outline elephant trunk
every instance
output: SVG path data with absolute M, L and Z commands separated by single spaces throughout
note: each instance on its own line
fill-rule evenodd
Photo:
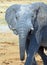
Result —
M 30 20 L 26 21 L 26 19 L 24 20 L 19 21 L 19 24 L 18 22 L 16 26 L 17 30 L 17 31 L 19 35 L 19 40 L 20 52 L 20 59 L 23 60 L 24 60 L 25 56 L 25 51 L 26 39 L 27 36 L 29 31 L 30 31 L 30 28 L 32 30 L 33 29 L 33 25 L 31 24 L 31 20 L 29 23 L 25 23 L 25 21 L 28 22 Z
M 26 38 L 27 34 L 26 34 L 22 32 L 19 36 L 19 40 L 20 52 L 20 59 L 22 62 L 25 58 L 25 50 Z M 25 31 L 24 30 L 24 32 L 25 32 Z

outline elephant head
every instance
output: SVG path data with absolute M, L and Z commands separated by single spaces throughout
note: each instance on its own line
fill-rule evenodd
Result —
M 35 13 L 34 15 L 35 11 L 31 10 L 31 5 L 13 5 L 9 7 L 6 11 L 6 13 L 5 18 L 7 22 L 10 29 L 13 30 L 14 33 L 19 35 L 19 39 L 20 53 L 20 59 L 23 60 L 24 60 L 25 54 L 25 49 L 26 39 L 27 35 L 30 30 L 33 31 L 34 30 L 33 26 L 33 22 L 36 17 Z

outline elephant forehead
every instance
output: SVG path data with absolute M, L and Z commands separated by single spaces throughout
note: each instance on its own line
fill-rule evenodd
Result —
M 30 10 L 30 6 L 22 6 L 21 5 L 20 10 L 29 11 Z
M 30 14 L 28 13 L 31 13 L 30 7 L 28 6 L 21 6 L 19 11 L 16 13 L 19 14 L 21 16 L 25 14 L 28 15 Z

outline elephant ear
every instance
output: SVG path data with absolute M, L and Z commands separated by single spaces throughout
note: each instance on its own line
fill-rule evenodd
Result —
M 35 8 L 35 5 L 32 9 L 32 14 L 33 12 L 32 17 L 32 21 L 33 19 L 32 23 L 35 31 L 36 30 L 38 29 L 38 27 L 37 17 L 39 14 L 40 6 L 36 6 Z
M 10 6 L 6 11 L 5 18 L 5 19 L 7 22 L 9 27 L 11 28 L 12 25 L 12 29 L 15 25 L 17 20 L 15 19 L 17 18 L 16 15 L 17 11 L 19 11 L 21 5 L 16 5 L 18 4 Z

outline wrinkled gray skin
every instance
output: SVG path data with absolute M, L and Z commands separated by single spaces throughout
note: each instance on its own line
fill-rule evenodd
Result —
M 8 8 L 6 12 L 5 18 L 7 22 L 10 29 L 13 30 L 14 33 L 19 35 L 19 39 L 20 53 L 20 59 L 23 60 L 25 56 L 25 48 L 26 38 L 28 34 L 28 33 L 30 30 L 32 34 L 33 30 L 36 34 L 35 33 L 38 44 L 41 39 L 41 37 L 39 37 L 38 32 L 40 34 L 41 29 L 45 26 L 47 26 L 47 5 L 43 3 L 32 3 L 34 4 L 22 5 L 13 5 Z M 47 43 L 45 44 L 41 44 L 41 46 L 46 46 L 47 48 Z

